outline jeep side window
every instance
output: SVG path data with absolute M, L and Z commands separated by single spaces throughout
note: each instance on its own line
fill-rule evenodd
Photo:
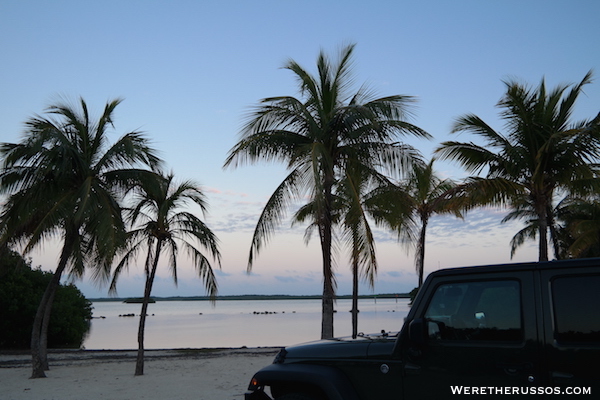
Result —
M 521 318 L 521 305 L 520 286 L 518 281 L 508 280 L 506 281 L 480 281 L 443 284 L 438 286 L 427 309 L 425 316 L 429 338 L 433 340 L 465 340 L 488 341 L 520 341 L 523 337 L 523 332 Z
M 559 277 L 552 281 L 552 297 L 554 310 L 555 328 L 554 337 L 560 343 L 589 343 L 593 342 L 600 343 L 600 319 L 598 315 L 600 304 L 600 276 L 573 276 L 571 277 Z

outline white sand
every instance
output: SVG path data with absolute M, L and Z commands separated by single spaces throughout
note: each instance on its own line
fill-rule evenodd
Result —
M 28 354 L 18 355 L 0 354 L 0 400 L 114 400 L 147 399 L 242 400 L 252 375 L 261 368 L 271 363 L 279 348 L 251 348 L 245 349 L 193 350 L 146 350 L 144 376 L 134 376 L 136 351 L 70 351 L 51 353 L 49 357 L 51 370 L 46 372 L 47 378 L 29 379 L 31 372 L 30 360 Z

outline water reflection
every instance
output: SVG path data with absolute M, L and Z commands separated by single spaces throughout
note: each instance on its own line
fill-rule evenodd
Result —
M 176 348 L 284 346 L 318 339 L 320 335 L 321 300 L 221 300 L 214 306 L 205 301 L 159 301 L 150 305 L 146 322 L 145 345 L 146 349 Z M 93 302 L 94 316 L 89 335 L 84 342 L 85 349 L 137 349 L 137 330 L 141 305 L 116 302 Z M 359 332 L 399 331 L 409 308 L 407 299 L 367 299 L 359 301 Z M 350 336 L 351 332 L 351 300 L 337 300 L 334 331 L 336 336 Z M 136 317 L 122 317 L 132 313 Z

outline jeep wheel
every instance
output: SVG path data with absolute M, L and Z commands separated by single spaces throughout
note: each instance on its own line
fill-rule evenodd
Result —
M 275 400 L 315 400 L 315 398 L 311 396 L 301 393 L 290 393 L 286 394 L 276 398 Z

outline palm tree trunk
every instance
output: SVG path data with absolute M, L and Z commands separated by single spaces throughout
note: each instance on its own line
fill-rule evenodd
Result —
M 51 307 L 50 301 L 51 297 L 52 287 L 54 284 L 54 278 L 59 273 L 58 268 L 52 279 L 48 284 L 43 295 L 34 318 L 31 336 L 31 343 L 30 343 L 32 359 L 32 374 L 30 378 L 46 378 L 45 372 L 46 368 L 45 361 L 47 364 L 47 357 L 44 361 L 44 353 L 48 353 L 43 350 L 44 343 L 47 347 L 47 341 L 41 342 L 43 321 L 47 313 L 46 312 L 47 308 Z
M 156 272 L 162 245 L 162 240 L 158 239 L 156 246 L 156 250 L 151 270 L 149 274 L 146 278 L 146 281 L 140 317 L 138 332 L 138 350 L 135 371 L 135 376 L 139 376 L 144 374 L 144 339 L 146 316 L 152 288 Z
M 352 302 L 352 338 L 356 339 L 358 332 L 358 279 L 359 281 L 358 272 L 358 256 L 357 251 L 355 248 L 352 263 L 353 263 L 352 268 L 353 279 Z
M 331 258 L 331 242 L 332 238 L 331 233 L 331 226 L 324 228 L 324 236 L 322 240 L 322 248 L 323 268 L 324 282 L 322 302 L 322 322 L 321 339 L 328 339 L 334 337 L 333 322 L 333 316 L 334 312 L 333 308 L 334 296 L 334 285 Z
M 329 339 L 334 337 L 334 311 L 333 306 L 335 294 L 331 252 L 332 248 L 332 219 L 331 215 L 333 178 L 325 177 L 324 190 L 325 204 L 322 219 L 319 224 L 323 265 L 324 284 L 322 302 L 322 320 L 321 339 Z
M 540 236 L 539 247 L 539 262 L 548 261 L 548 248 L 547 231 L 547 227 L 545 223 L 541 223 L 539 229 Z
M 550 239 L 553 247 L 554 255 L 555 259 L 558 260 L 562 258 L 561 256 L 560 245 L 553 212 L 548 206 L 546 213 L 547 217 L 547 222 L 550 233 Z
M 421 219 L 422 224 L 420 232 L 419 241 L 417 245 L 416 266 L 416 270 L 418 277 L 418 289 L 422 286 L 424 278 L 424 265 L 425 249 L 426 233 L 428 221 L 427 218 L 423 217 Z
M 544 201 L 543 204 L 539 204 L 537 209 L 539 228 L 539 262 L 548 261 L 548 223 L 546 209 L 547 211 L 546 201 Z
M 66 262 L 65 265 L 59 265 L 52 278 L 48 284 L 38 307 L 34 320 L 31 338 L 32 370 L 31 378 L 42 378 L 46 377 L 44 371 L 48 369 L 47 352 L 47 333 L 54 295 L 60 281 L 62 273 L 66 266 Z
M 46 378 L 44 370 L 48 370 L 47 349 L 47 334 L 55 292 L 59 285 L 61 277 L 67 265 L 68 257 L 72 250 L 74 245 L 74 241 L 70 239 L 71 235 L 68 232 L 65 236 L 65 241 L 58 266 L 46 288 L 39 305 L 34 319 L 31 337 L 32 371 L 31 378 Z
M 41 327 L 40 346 L 40 353 L 39 351 L 42 366 L 44 369 L 46 371 L 50 369 L 47 355 L 48 343 L 48 332 L 52 309 L 55 296 L 58 286 L 58 284 L 51 289 L 50 297 L 46 305 L 43 318 Z

